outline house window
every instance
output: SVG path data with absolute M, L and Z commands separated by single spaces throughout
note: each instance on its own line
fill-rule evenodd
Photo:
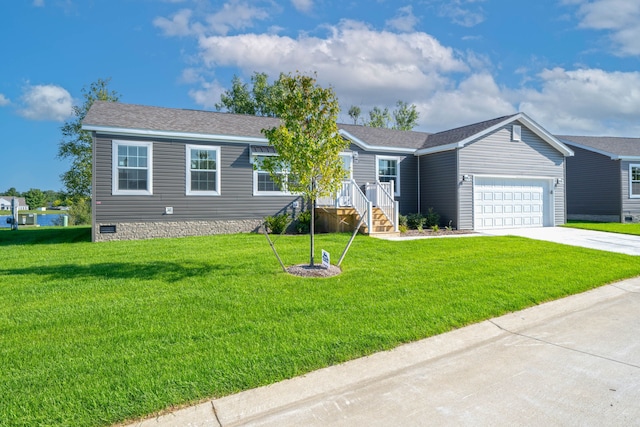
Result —
M 629 194 L 631 198 L 640 198 L 640 164 L 631 164 L 629 167 L 630 183 L 629 185 L 630 189 Z
M 255 155 L 253 156 L 254 172 L 254 195 L 287 195 L 289 193 L 274 181 L 269 172 L 261 167 L 264 160 L 267 156 Z M 285 171 L 280 171 L 277 175 L 284 175 Z
M 113 163 L 112 172 L 112 194 L 117 195 L 152 195 L 152 143 L 137 142 L 129 141 L 112 141 L 112 148 Z
M 340 157 L 343 163 L 343 168 L 346 172 L 345 179 L 349 180 L 352 179 L 353 175 L 353 154 L 351 153 L 340 153 Z
M 379 182 L 389 182 L 393 181 L 394 185 L 395 192 L 395 196 L 400 196 L 400 162 L 399 158 L 395 157 L 377 156 L 377 176 Z
M 186 174 L 186 195 L 220 195 L 220 168 L 219 164 L 220 152 L 220 147 L 210 146 L 186 145 Z

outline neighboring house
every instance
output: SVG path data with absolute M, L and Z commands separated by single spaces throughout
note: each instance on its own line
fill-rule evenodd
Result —
M 575 153 L 575 157 L 567 160 L 567 211 L 569 219 L 614 222 L 640 222 L 640 138 L 604 137 L 572 136 L 556 136 L 564 143 L 570 146 Z
M 15 197 L 11 196 L 0 196 L 0 210 L 11 210 L 11 205 L 12 199 Z M 25 199 L 21 197 L 17 197 L 16 199 L 18 200 L 19 205 L 18 210 L 29 210 L 29 207 L 26 203 Z
M 260 167 L 262 157 L 277 155 L 261 132 L 280 123 L 275 118 L 153 107 L 99 101 L 94 103 L 83 121 L 83 129 L 93 133 L 93 241 L 210 234 L 257 230 L 265 216 L 286 212 L 295 214 L 304 208 L 300 197 L 282 191 Z M 551 226 L 565 223 L 565 158 L 573 152 L 525 115 L 519 113 L 435 134 L 339 124 L 340 134 L 351 143 L 342 155 L 349 178 L 335 199 L 319 201 L 323 210 L 336 209 L 332 214 L 341 215 L 348 209 L 357 216 L 369 217 L 364 223 L 372 233 L 376 230 L 375 213 L 391 222 L 396 230 L 398 214 L 425 212 L 431 207 L 441 215 L 443 224 L 462 229 L 528 226 Z

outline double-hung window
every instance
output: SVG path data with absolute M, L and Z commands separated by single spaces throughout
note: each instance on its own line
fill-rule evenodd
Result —
M 400 196 L 400 160 L 398 157 L 380 156 L 376 156 L 376 172 L 379 182 L 393 182 L 395 196 Z
M 119 141 L 114 140 L 112 143 L 112 155 L 113 159 L 112 172 L 112 194 L 117 195 L 152 195 L 152 152 L 153 144 L 149 142 Z
M 259 155 L 253 155 L 254 175 L 254 195 L 285 195 L 290 194 L 284 189 L 273 179 L 268 171 L 262 168 L 262 164 L 267 156 Z M 278 175 L 286 175 L 286 171 L 277 172 Z
M 640 198 L 640 164 L 629 164 L 629 197 L 634 198 Z
M 201 195 L 205 196 L 214 195 L 220 195 L 220 147 L 214 146 L 186 145 L 186 195 Z

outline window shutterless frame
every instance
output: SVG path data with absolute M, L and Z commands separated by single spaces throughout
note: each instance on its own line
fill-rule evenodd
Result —
M 629 164 L 629 198 L 640 198 L 640 164 Z
M 147 142 L 127 141 L 121 140 L 112 140 L 112 195 L 153 195 L 153 142 Z
M 220 147 L 203 145 L 188 144 L 185 146 L 186 168 L 186 187 L 185 194 L 193 196 L 216 196 L 220 195 L 221 176 L 220 157 Z
M 395 196 L 400 196 L 400 164 L 401 158 L 393 156 L 376 156 L 376 179 L 381 182 L 388 182 L 392 180 L 394 181 Z

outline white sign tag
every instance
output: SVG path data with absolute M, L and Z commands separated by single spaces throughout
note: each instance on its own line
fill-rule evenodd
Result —
M 330 254 L 324 250 L 322 250 L 322 264 L 324 268 L 329 269 L 330 265 Z

